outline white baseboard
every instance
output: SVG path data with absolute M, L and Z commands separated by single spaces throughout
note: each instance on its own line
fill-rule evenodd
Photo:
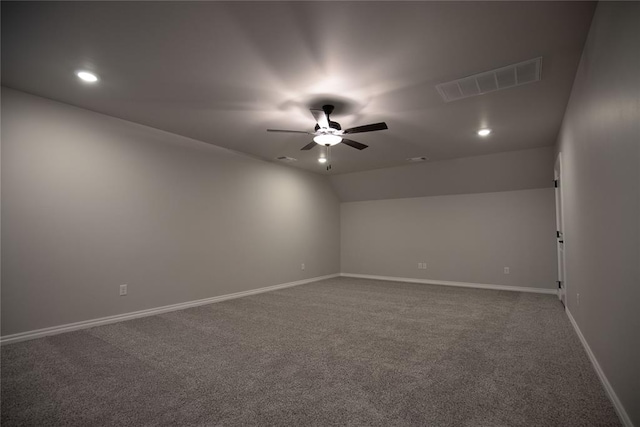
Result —
M 119 322 L 189 308 L 257 294 L 319 281 L 340 276 L 340 274 L 332 274 L 330 275 L 322 276 L 255 289 L 203 299 L 159 307 L 155 308 L 106 317 L 56 326 L 4 336 L 0 337 L 0 345 L 39 338 L 47 336 Z
M 604 373 L 575 320 L 567 308 L 565 311 L 579 338 L 598 376 L 617 412 L 620 419 L 625 427 L 633 427 L 633 424 L 630 418 L 616 394 Z
M 414 283 L 439 285 L 473 288 L 496 290 L 514 291 L 547 294 L 557 294 L 556 289 L 550 289 L 526 287 L 509 286 L 505 285 L 487 284 L 447 281 L 426 279 L 422 279 L 369 275 L 345 273 L 341 273 L 340 276 L 344 277 L 348 277 L 392 281 Z

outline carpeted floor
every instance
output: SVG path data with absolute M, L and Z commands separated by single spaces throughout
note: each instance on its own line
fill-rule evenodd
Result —
M 79 426 L 206 425 L 239 426 L 253 425 L 502 426 L 618 426 L 619 420 L 556 296 L 546 295 L 340 278 L 204 306 L 1 347 L 1 420 L 3 426 L 75 425 Z

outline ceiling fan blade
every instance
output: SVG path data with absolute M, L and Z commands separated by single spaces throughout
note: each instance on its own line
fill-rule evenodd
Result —
M 267 129 L 268 132 L 276 132 L 293 133 L 312 134 L 314 134 L 313 133 L 305 131 L 287 130 L 275 129 Z
M 374 131 L 385 130 L 389 128 L 385 122 L 381 122 L 379 123 L 365 125 L 351 128 L 344 130 L 343 134 L 348 134 L 368 132 Z
M 323 110 L 311 109 L 310 110 L 314 118 L 320 127 L 321 128 L 329 128 L 329 125 L 328 120 L 326 114 Z
M 312 141 L 312 142 L 303 147 L 301 150 L 309 150 L 315 147 L 318 144 L 314 141 Z
M 362 150 L 368 147 L 369 146 L 352 140 L 343 138 L 341 142 L 347 145 L 357 149 L 360 150 Z

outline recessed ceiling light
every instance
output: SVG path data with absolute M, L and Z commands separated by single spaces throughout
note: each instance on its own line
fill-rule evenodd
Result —
M 86 82 L 93 83 L 97 82 L 98 81 L 98 77 L 94 74 L 87 71 L 79 71 L 76 73 L 77 77 Z
M 323 164 L 326 163 L 327 159 L 324 157 L 320 157 L 318 160 L 318 162 L 323 163 Z
M 485 137 L 491 134 L 492 130 L 490 129 L 484 128 L 486 129 L 481 129 L 477 132 L 479 136 Z

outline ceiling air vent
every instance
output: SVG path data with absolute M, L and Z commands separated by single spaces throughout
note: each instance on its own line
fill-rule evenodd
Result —
M 297 159 L 292 157 L 285 156 L 281 156 L 276 158 L 277 160 L 285 162 L 292 162 L 297 161 Z
M 541 75 L 542 57 L 533 59 L 477 74 L 460 79 L 436 85 L 436 88 L 446 103 L 499 90 L 506 89 L 538 81 L 541 79 Z
M 407 158 L 406 160 L 409 162 L 422 162 L 428 160 L 428 158 L 423 156 L 421 157 L 417 157 Z

